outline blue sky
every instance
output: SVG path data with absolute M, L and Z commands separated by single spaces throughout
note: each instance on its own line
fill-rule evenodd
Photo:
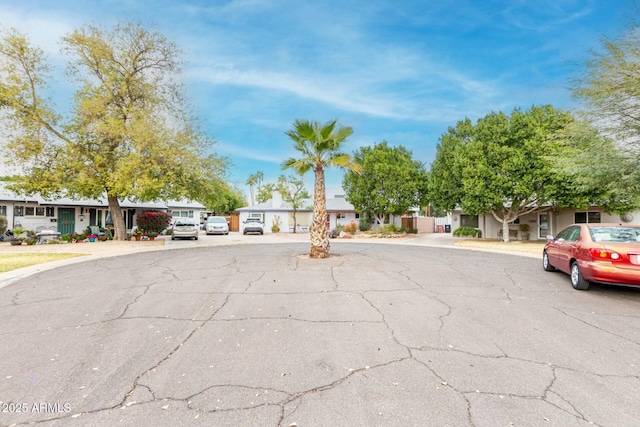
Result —
M 467 117 L 474 120 L 493 111 L 506 111 L 548 103 L 562 109 L 578 109 L 567 88 L 569 79 L 577 74 L 590 49 L 598 49 L 601 36 L 615 37 L 622 29 L 632 11 L 630 0 L 395 0 L 320 0 L 311 2 L 299 0 L 159 1 L 134 0 L 40 1 L 0 1 L 0 26 L 17 28 L 48 53 L 50 58 L 61 71 L 64 63 L 59 51 L 59 37 L 87 24 L 111 25 L 119 21 L 136 20 L 165 35 L 184 50 L 184 82 L 194 111 L 206 132 L 217 140 L 215 151 L 232 160 L 228 178 L 249 195 L 245 182 L 249 175 L 262 170 L 266 181 L 273 181 L 283 173 L 280 164 L 285 158 L 297 155 L 285 133 L 296 118 L 323 121 L 334 119 L 355 130 L 345 146 L 347 152 L 385 140 L 392 145 L 403 145 L 428 167 L 435 157 L 436 145 L 449 126 Z M 59 106 L 68 104 L 73 87 L 61 75 L 52 92 Z M 327 171 L 327 195 L 341 194 L 342 171 Z M 314 177 L 305 177 L 311 192 Z

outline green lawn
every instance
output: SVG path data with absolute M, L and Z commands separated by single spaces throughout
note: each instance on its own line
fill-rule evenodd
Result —
M 0 273 L 11 271 L 19 268 L 55 261 L 79 256 L 83 256 L 82 254 L 62 253 L 49 254 L 43 253 L 29 253 L 27 254 L 4 254 L 0 255 Z

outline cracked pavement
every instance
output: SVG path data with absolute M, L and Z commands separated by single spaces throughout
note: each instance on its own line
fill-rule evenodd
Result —
M 335 241 L 330 259 L 310 260 L 305 255 L 309 243 L 294 243 L 208 247 L 140 253 L 83 262 L 38 273 L 0 289 L 0 425 L 75 426 L 155 425 L 252 426 L 640 426 L 640 290 L 597 286 L 586 292 L 573 291 L 567 275 L 544 272 L 538 259 L 492 253 L 405 245 L 355 244 Z

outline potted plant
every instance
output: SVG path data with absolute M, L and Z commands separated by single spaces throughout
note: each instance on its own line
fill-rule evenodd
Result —
M 157 238 L 158 233 L 154 231 L 148 231 L 147 234 L 150 240 L 155 240 L 156 236 Z
M 89 234 L 87 237 L 90 243 L 91 242 L 95 242 L 98 237 L 97 235 L 93 234 Z
M 10 241 L 11 245 L 20 245 L 23 243 L 24 239 L 21 235 L 25 232 L 25 228 L 17 227 L 12 230 L 11 229 Z
M 140 241 L 145 231 L 138 227 L 133 230 L 131 234 L 135 239 L 136 241 Z
M 528 224 L 524 223 L 523 223 L 519 225 L 519 232 L 520 230 L 522 240 L 529 240 L 530 234 L 530 227 Z

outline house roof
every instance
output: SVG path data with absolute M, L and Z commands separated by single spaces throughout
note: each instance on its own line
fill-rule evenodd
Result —
M 98 207 L 108 208 L 108 202 L 106 196 L 96 199 L 73 199 L 64 197 L 47 200 L 39 195 L 27 196 L 19 195 L 7 189 L 4 182 L 0 182 L 0 201 L 25 202 L 31 202 L 46 206 L 56 205 L 57 206 L 75 206 Z M 163 209 L 169 209 L 173 210 L 180 209 L 185 209 L 204 210 L 205 206 L 197 202 L 187 200 L 159 202 L 135 202 L 125 199 L 120 201 L 121 208 Z
M 278 212 L 286 212 L 294 210 L 289 202 L 288 202 L 272 198 L 263 203 L 236 209 L 237 212 L 263 212 L 267 211 Z M 328 212 L 356 212 L 354 207 L 342 197 L 335 198 L 326 198 L 326 207 Z M 313 201 L 312 197 L 307 199 L 303 199 L 301 204 L 302 208 L 296 209 L 299 211 L 312 211 Z

